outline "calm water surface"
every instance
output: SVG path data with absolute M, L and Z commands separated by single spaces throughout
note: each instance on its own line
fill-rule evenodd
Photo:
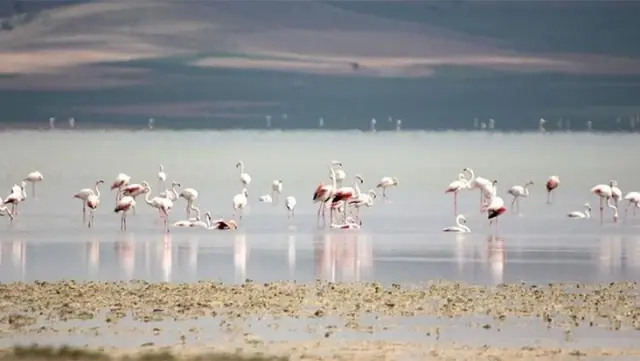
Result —
M 24 280 L 92 279 L 109 280 L 144 279 L 154 281 L 182 282 L 208 279 L 236 283 L 248 278 L 260 281 L 285 280 L 311 281 L 317 278 L 336 280 L 377 280 L 385 282 L 420 282 L 440 278 L 486 284 L 517 281 L 538 282 L 561 281 L 600 282 L 638 279 L 640 272 L 640 216 L 613 225 L 609 208 L 602 226 L 597 216 L 598 199 L 589 193 L 590 186 L 616 179 L 624 192 L 640 189 L 640 174 L 629 161 L 628 152 L 637 147 L 637 136 L 626 134 L 518 134 L 406 132 L 402 133 L 324 132 L 224 132 L 27 131 L 0 133 L 0 142 L 7 151 L 1 158 L 3 174 L 0 179 L 6 191 L 32 170 L 40 170 L 46 178 L 20 207 L 20 215 L 0 233 L 0 282 Z M 234 166 L 241 159 L 254 180 L 249 187 L 250 206 L 240 229 L 236 233 L 179 228 L 166 235 L 154 219 L 158 213 L 139 200 L 138 214 L 129 218 L 129 231 L 119 231 L 119 216 L 112 212 L 115 194 L 104 187 L 94 229 L 88 229 L 81 223 L 81 202 L 71 195 L 103 178 L 109 185 L 120 171 L 131 175 L 136 184 L 147 179 L 156 193 L 158 165 L 163 164 L 169 178 L 199 191 L 198 205 L 215 216 L 232 216 L 232 197 L 241 190 L 238 171 Z M 364 189 L 373 188 L 382 176 L 397 176 L 401 186 L 390 190 L 390 202 L 379 199 L 373 208 L 363 210 L 364 229 L 357 231 L 318 230 L 311 195 L 320 181 L 328 182 L 328 163 L 334 159 L 344 162 L 350 184 L 355 173 L 364 176 Z M 530 198 L 521 202 L 521 214 L 509 212 L 501 217 L 498 233 L 488 227 L 487 220 L 479 212 L 479 194 L 469 191 L 459 194 L 459 206 L 473 232 L 465 235 L 443 233 L 440 229 L 454 224 L 452 197 L 443 191 L 463 167 L 473 167 L 479 176 L 499 180 L 499 192 L 509 204 L 508 187 L 534 180 Z M 273 179 L 284 180 L 283 197 L 291 195 L 298 199 L 295 220 L 289 222 L 283 205 L 259 204 L 256 198 L 269 192 Z M 556 174 L 561 178 L 554 205 L 547 205 L 544 184 L 548 176 Z M 597 217 L 589 220 L 568 220 L 565 213 L 581 209 L 584 202 L 591 202 Z M 171 213 L 172 221 L 185 219 L 185 201 L 180 199 Z

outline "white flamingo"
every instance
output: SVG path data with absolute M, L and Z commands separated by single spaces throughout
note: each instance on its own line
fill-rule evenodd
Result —
M 82 210 L 83 224 L 86 220 L 87 201 L 89 197 L 89 196 L 94 195 L 99 192 L 98 188 L 99 184 L 101 184 L 105 182 L 102 180 L 97 180 L 94 185 L 95 189 L 88 188 L 84 188 L 72 196 L 72 198 L 80 199 L 82 202 L 83 206 Z
M 251 182 L 251 176 L 247 173 L 244 171 L 245 167 L 243 161 L 238 161 L 236 165 L 236 168 L 240 168 L 240 179 L 244 187 L 248 186 Z
M 145 203 L 154 208 L 158 209 L 158 210 L 162 216 L 164 223 L 166 232 L 170 231 L 169 230 L 169 212 L 173 206 L 173 201 L 167 198 L 163 197 L 157 196 L 153 198 L 150 198 L 151 188 L 147 186 L 147 191 L 145 197 Z
M 589 219 L 591 216 L 590 211 L 591 213 L 592 209 L 589 203 L 585 203 L 584 205 L 585 209 L 584 212 L 577 211 L 571 212 L 567 214 L 567 217 L 574 219 Z
M 611 203 L 612 199 L 613 198 L 609 198 L 607 201 L 607 206 L 612 209 L 613 209 L 613 220 L 616 224 L 619 216 L 618 212 L 618 208 L 613 204 Z
M 326 222 L 325 212 L 326 208 L 326 203 L 332 199 L 337 189 L 337 183 L 335 177 L 332 177 L 332 185 L 326 185 L 322 183 L 318 186 L 314 192 L 313 197 L 313 203 L 320 203 L 317 214 L 317 223 L 319 226 L 321 212 L 323 221 Z M 336 161 L 332 161 L 330 165 L 330 173 L 335 174 L 334 165 L 341 163 Z
M 532 181 L 527 181 L 524 186 L 516 185 L 509 189 L 507 193 L 513 196 L 513 199 L 511 205 L 512 209 L 516 212 L 516 205 L 517 207 L 517 212 L 519 212 L 519 206 L 520 198 L 526 198 L 530 195 L 528 188 L 529 186 L 535 183 Z
M 193 188 L 186 188 L 182 190 L 182 191 L 179 195 L 179 197 L 183 198 L 187 201 L 186 212 L 186 217 L 189 218 L 190 216 L 191 208 L 195 201 L 198 197 L 198 191 Z
M 628 201 L 628 202 L 625 208 L 625 220 L 626 218 L 629 205 L 630 206 L 633 204 L 635 204 L 633 211 L 635 217 L 636 212 L 636 208 L 640 208 L 640 192 L 630 192 L 625 195 L 624 200 Z
M 236 211 L 240 213 L 239 218 L 242 219 L 243 217 L 244 209 L 247 205 L 248 201 L 248 192 L 246 188 L 243 188 L 242 192 L 238 194 L 233 197 L 233 207 L 234 211 L 233 215 L 234 219 L 236 215 Z
M 11 221 L 13 221 L 14 217 L 13 213 L 11 212 L 7 206 L 0 206 L 0 216 L 9 216 Z
M 619 202 L 622 198 L 622 192 L 618 185 L 617 181 L 613 180 L 611 180 L 610 185 L 612 192 L 612 197 L 615 202 L 615 206 L 618 207 Z
M 461 190 L 469 188 L 469 183 L 466 179 L 464 174 L 460 173 L 457 180 L 450 183 L 445 190 L 445 194 L 448 193 L 453 193 L 454 214 L 458 214 L 457 209 L 457 198 L 458 194 Z
M 294 214 L 295 207 L 297 203 L 296 199 L 292 196 L 287 196 L 285 202 L 285 206 L 288 211 L 288 217 L 289 219 L 293 218 Z
M 596 194 L 600 199 L 600 218 L 601 224 L 603 221 L 604 203 L 611 198 L 613 193 L 610 185 L 603 184 L 599 184 L 591 188 L 590 192 Z
M 338 161 L 334 161 L 331 163 L 335 166 L 340 167 L 336 169 L 335 170 L 334 168 L 335 172 L 331 172 L 329 176 L 332 181 L 335 178 L 337 186 L 341 187 L 343 182 L 346 178 L 346 173 L 342 168 L 342 163 Z
M 20 186 L 18 187 L 15 185 L 12 187 L 11 192 L 5 200 L 4 199 L 3 205 L 11 204 L 11 212 L 15 217 L 18 213 L 18 205 L 26 200 L 27 196 L 25 188 L 27 182 L 22 181 Z
M 271 187 L 272 189 L 271 196 L 273 200 L 277 203 L 280 195 L 283 189 L 283 184 L 282 180 L 274 180 Z
M 273 201 L 271 195 L 267 194 L 265 195 L 263 195 L 258 198 L 258 201 L 262 203 L 272 203 Z
M 131 179 L 132 178 L 128 175 L 124 173 L 119 173 L 116 177 L 112 184 L 110 188 L 112 191 L 117 189 L 116 196 L 116 202 L 121 199 L 122 195 L 121 190 L 130 183 Z
M 474 170 L 471 168 L 464 168 L 463 171 L 464 173 L 468 173 L 469 178 L 467 180 L 469 189 L 480 189 L 480 206 L 483 207 L 483 201 L 487 196 L 491 194 L 492 187 L 493 183 L 487 179 L 482 177 L 476 177 Z
M 545 186 L 547 190 L 547 204 L 551 204 L 552 203 L 552 192 L 559 186 L 560 182 L 560 181 L 559 177 L 554 175 L 554 176 L 549 177 L 549 178 L 546 183 Z M 553 199 L 555 199 L 554 195 Z
M 455 232 L 466 233 L 471 232 L 470 228 L 466 225 L 466 219 L 464 215 L 460 214 L 458 214 L 455 220 L 456 226 L 447 227 L 442 230 L 444 232 Z
M 179 182 L 173 181 L 170 189 L 165 189 L 165 191 L 161 192 L 158 196 L 162 197 L 167 198 L 173 201 L 177 201 L 179 197 L 177 190 L 178 187 L 181 187 L 181 184 Z
M 159 187 L 162 188 L 164 187 L 167 177 L 166 172 L 165 174 L 164 168 L 162 164 L 160 164 L 159 167 L 159 171 L 157 175 L 157 178 L 159 183 Z
M 349 205 L 353 206 L 356 210 L 355 220 L 360 221 L 360 208 L 364 206 L 367 207 L 373 207 L 374 201 L 377 197 L 377 192 L 373 189 L 371 189 L 363 194 L 362 191 L 358 197 L 349 201 Z
M 30 182 L 32 185 L 32 194 L 34 198 L 36 196 L 35 185 L 38 182 L 40 182 L 44 180 L 44 178 L 41 172 L 37 171 L 33 171 L 28 174 L 24 179 L 24 181 Z
M 83 211 L 87 206 L 89 209 L 90 215 L 88 225 L 89 229 L 94 226 L 94 221 L 95 211 L 98 207 L 100 203 L 100 196 L 99 185 L 105 182 L 102 180 L 96 181 L 95 190 L 95 194 L 89 194 L 85 202 L 86 203 L 86 207 L 83 207 Z
M 205 214 L 205 221 L 197 220 L 181 220 L 173 223 L 171 227 L 186 228 L 184 227 L 193 228 L 203 228 L 207 229 L 211 227 L 211 220 L 212 222 L 211 214 L 212 213 L 208 212 L 206 213 Z
M 398 186 L 399 182 L 398 178 L 394 177 L 382 177 L 380 181 L 377 185 L 376 188 L 381 188 L 382 190 L 382 194 L 384 198 L 388 198 L 387 193 L 387 189 L 389 188 Z
M 136 207 L 136 202 L 134 198 L 129 196 L 124 196 L 118 201 L 114 210 L 115 213 L 121 213 L 121 230 L 126 230 L 127 226 L 126 219 L 126 215 L 128 211 Z

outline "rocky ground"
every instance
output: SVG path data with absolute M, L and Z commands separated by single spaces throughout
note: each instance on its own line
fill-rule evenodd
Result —
M 624 348 L 565 343 L 552 346 L 531 340 L 531 344 L 474 344 L 462 339 L 440 339 L 448 328 L 427 323 L 409 326 L 402 324 L 407 318 L 458 320 L 466 327 L 488 332 L 506 330 L 494 338 L 508 337 L 509 330 L 524 324 L 558 330 L 558 335 L 568 341 L 575 330 L 596 329 L 612 332 L 637 332 L 640 328 L 640 305 L 637 285 L 629 281 L 599 285 L 551 284 L 542 286 L 515 284 L 490 287 L 451 282 L 440 282 L 411 286 L 371 283 L 337 284 L 325 282 L 306 284 L 283 282 L 260 284 L 250 282 L 240 285 L 228 285 L 212 282 L 176 284 L 138 282 L 83 282 L 51 282 L 0 284 L 0 342 L 8 348 L 1 351 L 4 359 L 98 359 L 91 352 L 99 352 L 100 358 L 189 359 L 215 360 L 284 358 L 295 360 L 449 359 L 454 360 L 553 360 L 579 356 L 640 358 L 640 347 Z M 10 348 L 15 344 L 33 340 L 62 339 L 81 334 L 86 347 L 76 349 Z M 106 339 L 117 334 L 141 341 L 133 347 L 94 341 Z M 406 328 L 400 339 L 387 336 L 375 338 L 397 328 Z M 271 337 L 293 323 L 299 325 L 286 337 Z M 250 326 L 261 321 L 269 331 L 260 334 Z M 204 321 L 218 330 L 206 329 Z M 353 334 L 364 334 L 371 337 L 364 339 Z

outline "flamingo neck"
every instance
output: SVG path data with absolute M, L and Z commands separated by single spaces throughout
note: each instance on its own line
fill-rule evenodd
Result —
M 337 185 L 336 174 L 332 164 L 330 167 L 330 171 L 332 176 L 332 185 L 334 190 L 337 189 Z
M 470 185 L 475 179 L 475 174 L 473 170 L 474 169 L 468 168 L 467 167 L 466 172 L 470 173 L 469 174 L 469 179 L 467 181 Z
M 95 188 L 95 192 L 97 197 L 99 198 L 100 197 L 99 184 L 101 183 L 96 183 Z

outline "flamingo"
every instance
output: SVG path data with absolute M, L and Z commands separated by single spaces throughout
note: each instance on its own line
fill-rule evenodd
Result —
M 348 202 L 359 197 L 361 193 L 359 188 L 358 183 L 363 184 L 363 178 L 359 175 L 355 175 L 354 187 L 342 187 L 336 190 L 332 200 L 332 205 L 340 202 L 344 202 L 344 211 L 345 218 L 348 208 Z M 333 220 L 333 207 L 332 209 L 331 219 Z
M 640 192 L 630 192 L 625 195 L 624 200 L 628 201 L 628 203 L 626 207 L 625 208 L 625 219 L 626 219 L 628 207 L 633 203 L 635 203 L 635 206 L 633 210 L 634 215 L 634 217 L 636 212 L 636 208 L 640 207 Z
M 220 219 L 213 222 L 209 229 L 222 230 L 236 230 L 238 227 L 237 223 L 233 220 L 228 220 Z
M 519 199 L 521 198 L 525 198 L 529 196 L 529 192 L 528 188 L 529 186 L 534 184 L 534 182 L 532 181 L 527 181 L 524 186 L 520 186 L 518 185 L 514 186 L 507 191 L 507 193 L 513 196 L 513 200 L 511 204 L 512 209 L 514 209 L 516 205 L 517 206 L 517 210 L 519 213 Z
M 87 201 L 90 195 L 91 195 L 95 194 L 98 190 L 98 185 L 105 182 L 103 180 L 99 180 L 95 182 L 95 191 L 90 188 L 86 188 L 82 189 L 78 192 L 72 196 L 72 198 L 76 198 L 81 200 L 83 205 L 82 211 L 83 219 L 83 224 L 86 220 L 86 213 Z
M 114 210 L 115 213 L 121 213 L 121 230 L 126 230 L 126 216 L 127 212 L 136 206 L 136 202 L 134 198 L 129 196 L 124 196 L 118 201 Z
M 241 193 L 238 194 L 233 197 L 233 207 L 234 211 L 233 216 L 235 217 L 237 211 L 240 210 L 239 213 L 240 212 L 239 218 L 242 219 L 244 211 L 243 211 L 246 206 L 247 206 L 248 200 L 248 192 L 246 188 L 243 188 Z
M 329 176 L 332 181 L 335 178 L 337 186 L 341 186 L 343 182 L 346 178 L 346 172 L 340 167 L 342 167 L 342 163 L 337 161 L 333 161 L 332 164 L 341 168 L 335 169 L 335 174 L 331 172 Z
M 332 223 L 330 227 L 334 229 L 360 229 L 362 224 L 356 223 L 354 219 L 350 217 L 347 217 L 344 223 L 340 224 L 336 224 Z
M 94 226 L 94 214 L 96 210 L 100 203 L 100 196 L 99 185 L 105 182 L 102 180 L 98 180 L 95 185 L 95 194 L 89 194 L 85 202 L 86 206 L 83 206 L 83 212 L 87 206 L 90 210 L 90 216 L 88 226 L 90 228 Z M 135 213 L 135 207 L 134 210 Z
M 14 217 L 13 213 L 7 208 L 9 207 L 4 206 L 0 206 L 0 216 L 5 216 L 5 215 L 9 216 L 11 221 L 13 221 Z
M 456 222 L 456 226 L 447 227 L 442 230 L 444 232 L 455 232 L 466 233 L 471 232 L 470 228 L 466 225 L 466 219 L 464 215 L 460 214 L 459 213 L 456 217 L 455 222 Z
M 149 186 L 148 182 L 144 181 L 140 184 L 130 184 L 120 188 L 123 196 L 130 196 L 134 198 L 134 199 L 138 196 L 146 192 Z M 134 208 L 132 212 L 134 216 L 135 214 L 135 210 Z
M 331 178 L 332 180 L 332 185 L 326 185 L 322 182 L 316 189 L 313 196 L 313 203 L 320 203 L 317 214 L 317 225 L 320 221 L 320 215 L 322 212 L 322 218 L 326 223 L 325 212 L 326 208 L 325 205 L 328 201 L 332 199 L 337 187 L 335 176 Z M 333 166 L 340 163 L 336 161 L 332 161 L 330 165 L 330 171 L 332 175 L 336 172 L 334 171 Z
M 157 175 L 158 183 L 159 183 L 159 187 L 164 187 L 164 185 L 166 181 L 167 176 L 165 172 L 164 173 L 164 168 L 162 164 L 160 164 L 159 167 L 159 171 Z
M 292 196 L 287 196 L 285 202 L 285 207 L 287 208 L 288 212 L 288 218 L 291 219 L 294 215 L 294 210 L 297 203 L 296 199 Z
M 153 198 L 150 198 L 151 188 L 147 185 L 145 198 L 145 202 L 152 207 L 158 209 L 163 217 L 166 232 L 169 232 L 169 218 L 168 220 L 169 212 L 173 206 L 173 201 L 167 198 L 163 197 L 157 196 Z
M 130 176 L 124 173 L 119 173 L 116 177 L 112 184 L 109 190 L 113 190 L 117 189 L 118 190 L 116 194 L 116 203 L 120 200 L 122 196 L 121 192 L 122 188 L 123 188 L 129 184 L 131 180 Z
M 360 222 L 360 210 L 361 206 L 372 207 L 377 196 L 375 189 L 370 189 L 367 193 L 361 193 L 358 197 L 349 201 L 348 203 L 356 208 L 356 219 Z
M 460 173 L 457 180 L 449 184 L 444 193 L 453 193 L 454 214 L 457 214 L 457 198 L 458 192 L 469 187 L 469 184 L 465 177 L 464 173 Z
M 495 220 L 496 231 L 497 230 L 498 224 L 498 217 L 506 212 L 506 208 L 504 206 L 504 202 L 502 198 L 498 196 L 493 196 L 487 208 L 488 214 L 488 218 L 492 224 L 494 218 Z
M 246 187 L 250 184 L 252 179 L 250 175 L 244 171 L 245 166 L 244 165 L 243 161 L 238 161 L 236 165 L 236 168 L 240 167 L 240 179 L 244 187 Z
M 618 207 L 618 203 L 622 198 L 622 192 L 618 185 L 617 181 L 613 180 L 611 180 L 610 185 L 612 192 L 612 197 L 615 202 L 615 206 Z
M 17 210 L 19 204 L 25 201 L 27 196 L 25 190 L 26 182 L 22 181 L 20 186 L 18 188 L 15 184 L 12 188 L 11 192 L 5 200 L 4 199 L 3 205 L 11 204 L 12 208 L 11 212 L 15 217 L 18 213 Z
M 387 193 L 387 189 L 393 187 L 398 186 L 399 182 L 398 178 L 394 177 L 382 177 L 380 181 L 377 185 L 376 188 L 382 188 L 383 192 L 382 194 L 385 199 L 388 199 Z
M 283 183 L 282 180 L 274 180 L 272 183 L 272 190 L 271 195 L 275 201 L 276 204 L 282 191 L 283 187 Z
M 180 187 L 181 185 L 179 182 L 173 181 L 170 189 L 165 189 L 165 191 L 161 192 L 158 196 L 162 197 L 167 198 L 175 202 L 179 197 L 179 195 L 177 192 L 177 187 Z
M 186 188 L 182 190 L 182 191 L 179 195 L 179 197 L 183 198 L 187 201 L 186 212 L 186 217 L 189 218 L 190 216 L 191 207 L 194 203 L 195 201 L 198 197 L 198 191 L 193 188 Z
M 590 213 L 592 209 L 589 203 L 585 203 L 584 205 L 585 209 L 584 212 L 577 211 L 571 212 L 567 214 L 567 217 L 574 219 L 588 219 L 592 216 L 591 215 Z
M 198 219 L 196 220 L 182 220 L 172 223 L 172 227 L 184 228 L 188 227 L 189 228 L 199 227 L 200 228 L 207 228 L 207 229 L 211 227 L 211 214 L 212 213 L 208 212 L 205 215 L 205 221 L 202 221 Z
M 618 207 L 611 203 L 612 199 L 613 198 L 609 198 L 607 201 L 607 206 L 612 209 L 613 209 L 613 219 L 614 223 L 617 223 L 618 217 Z
M 603 184 L 599 184 L 591 188 L 590 192 L 595 194 L 596 195 L 600 198 L 600 217 L 601 223 L 603 222 L 603 218 L 604 202 L 612 197 L 612 190 L 610 185 Z
M 475 176 L 475 171 L 471 168 L 464 168 L 463 172 L 469 174 L 469 179 L 467 180 L 469 189 L 480 189 L 480 204 L 482 208 L 483 203 L 483 199 L 486 195 L 491 193 L 492 182 L 485 178 Z
M 556 189 L 559 186 L 560 182 L 559 177 L 554 175 L 549 178 L 546 183 L 546 188 L 548 193 L 547 196 L 547 204 L 551 204 L 552 203 L 552 191 Z M 556 198 L 554 197 L 553 197 L 554 200 Z
M 265 195 L 263 195 L 258 198 L 259 202 L 264 203 L 272 203 L 273 201 L 271 195 L 267 194 Z
M 32 185 L 32 194 L 35 198 L 36 194 L 35 189 L 35 184 L 44 180 L 42 173 L 38 171 L 33 171 L 28 174 L 24 179 L 24 181 L 30 182 Z

